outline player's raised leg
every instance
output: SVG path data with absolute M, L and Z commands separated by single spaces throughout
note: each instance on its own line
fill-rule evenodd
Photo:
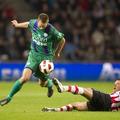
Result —
M 53 77 L 53 82 L 55 85 L 58 91 L 58 92 L 62 93 L 63 92 L 69 92 L 74 94 L 81 95 L 88 99 L 88 100 L 92 99 L 93 95 L 93 89 L 89 88 L 85 88 L 77 86 L 73 86 L 69 85 L 68 86 L 62 85 L 62 84 L 58 79 L 54 78 Z
M 69 111 L 76 110 L 80 111 L 84 111 L 88 110 L 87 103 L 88 102 L 74 102 L 76 103 L 72 103 L 61 107 L 55 108 L 44 107 L 42 110 L 44 112 L 56 112 Z
M 34 76 L 38 78 L 39 78 L 38 82 L 41 87 L 47 87 L 48 89 L 47 96 L 50 97 L 53 95 L 53 82 L 51 78 L 49 77 L 50 73 L 54 70 L 54 65 L 52 61 L 53 61 L 53 56 L 48 56 L 42 55 L 40 59 L 41 59 L 41 62 L 38 60 L 40 62 L 38 68 L 37 66 L 37 70 L 35 72 Z
M 53 83 L 52 79 L 49 78 L 49 74 L 42 73 L 39 69 L 38 69 L 34 75 L 35 75 L 35 77 L 39 78 L 39 85 L 42 87 L 47 87 L 48 89 L 47 96 L 50 97 L 53 95 Z
M 47 80 L 47 84 L 48 90 L 47 96 L 50 97 L 53 95 L 53 84 L 52 79 L 48 78 Z
M 29 80 L 32 74 L 32 70 L 28 68 L 25 68 L 23 71 L 22 77 L 15 82 L 11 90 L 10 91 L 10 92 L 6 98 L 2 100 L 0 100 L 0 105 L 2 106 L 10 102 L 14 95 L 22 88 L 23 84 Z
M 53 84 L 52 79 L 48 78 L 46 79 L 39 79 L 39 85 L 42 87 L 48 87 L 48 91 L 47 96 L 50 97 L 53 95 Z

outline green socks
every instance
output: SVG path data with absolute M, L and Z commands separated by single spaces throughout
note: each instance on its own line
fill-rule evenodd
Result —
M 9 98 L 11 100 L 14 95 L 15 94 L 20 90 L 23 84 L 18 80 L 14 83 L 14 84 L 8 96 L 8 100 Z
M 51 88 L 53 85 L 53 83 L 51 79 L 46 80 L 48 81 L 47 86 L 49 88 Z
M 14 84 L 9 94 L 8 93 L 8 97 L 7 97 L 9 101 L 10 101 L 15 94 L 20 90 L 23 84 L 23 83 L 20 82 L 20 80 L 17 80 Z M 53 85 L 53 83 L 51 79 L 46 80 L 48 81 L 47 86 L 49 88 L 51 88 Z

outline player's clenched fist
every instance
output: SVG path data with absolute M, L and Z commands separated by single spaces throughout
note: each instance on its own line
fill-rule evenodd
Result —
M 12 21 L 12 25 L 16 27 L 18 23 L 17 20 L 12 20 L 11 23 Z

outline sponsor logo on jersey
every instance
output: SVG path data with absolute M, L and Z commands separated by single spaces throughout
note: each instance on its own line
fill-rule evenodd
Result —
M 49 36 L 48 35 L 47 33 L 44 33 L 44 36 L 45 38 Z
M 49 37 L 47 33 L 42 34 L 44 35 L 37 34 L 39 35 L 33 36 L 33 41 L 38 45 L 43 46 L 47 46 L 48 37 Z

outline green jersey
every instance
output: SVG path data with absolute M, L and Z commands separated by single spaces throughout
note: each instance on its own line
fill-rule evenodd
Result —
M 48 24 L 46 28 L 42 29 L 39 28 L 38 25 L 37 19 L 33 19 L 29 21 L 29 23 L 28 27 L 29 27 L 32 34 L 31 49 L 31 53 L 41 55 L 54 55 L 55 47 L 56 44 L 62 39 L 64 35 L 58 31 L 49 23 Z

